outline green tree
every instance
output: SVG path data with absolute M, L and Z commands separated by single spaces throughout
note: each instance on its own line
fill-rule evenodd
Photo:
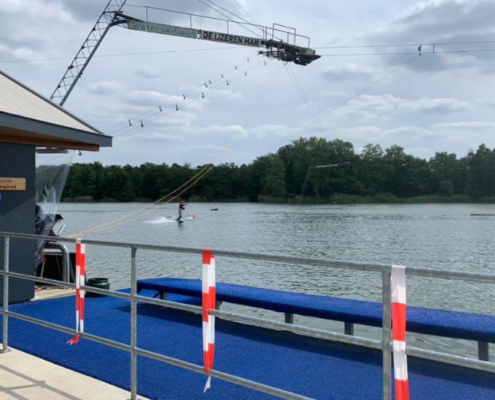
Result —
M 265 175 L 262 179 L 263 193 L 268 196 L 276 197 L 280 198 L 286 196 L 287 192 L 285 181 L 285 167 L 284 163 L 280 157 L 276 155 L 272 155 L 270 162 Z

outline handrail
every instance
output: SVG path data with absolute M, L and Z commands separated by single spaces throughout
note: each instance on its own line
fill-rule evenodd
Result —
M 275 255 L 232 251 L 214 249 L 216 255 L 230 258 L 247 259 L 272 262 L 317 266 L 342 269 L 350 269 L 368 272 L 390 272 L 390 265 L 375 263 L 371 264 L 367 263 L 350 262 L 337 260 L 327 260 L 312 258 Z M 446 279 L 480 282 L 485 283 L 495 283 L 495 274 L 484 274 L 427 268 L 409 267 L 405 270 L 407 275 Z M 105 246 L 125 248 L 129 249 L 133 248 L 145 250 L 152 250 L 188 254 L 202 254 L 202 249 L 196 248 L 174 246 L 150 245 L 139 243 L 86 240 L 82 240 L 87 245 Z M 0 231 L 0 237 L 8 236 L 12 238 L 40 240 L 53 240 L 53 237 L 36 235 L 4 232 Z M 58 237 L 57 242 L 75 243 L 76 239 Z
M 251 253 L 220 250 L 214 250 L 217 256 L 304 265 L 308 265 L 382 273 L 383 332 L 381 341 L 358 337 L 290 324 L 219 310 L 210 310 L 210 314 L 223 319 L 276 330 L 285 331 L 320 339 L 334 341 L 382 350 L 383 358 L 383 400 L 391 400 L 391 353 L 390 266 L 379 264 L 370 264 Z M 86 245 L 118 247 L 131 249 L 131 293 L 126 293 L 83 286 L 81 290 L 128 300 L 131 302 L 131 344 L 127 345 L 87 333 L 80 333 L 81 337 L 106 345 L 126 351 L 131 354 L 131 400 L 137 400 L 137 355 L 143 356 L 200 373 L 204 373 L 203 367 L 138 348 L 136 340 L 137 330 L 137 302 L 141 302 L 194 313 L 201 314 L 202 309 L 197 306 L 146 297 L 137 294 L 137 272 L 136 257 L 137 249 L 201 255 L 203 249 L 93 240 L 83 240 Z M 0 273 L 4 278 L 4 305 L 0 312 L 3 316 L 3 352 L 8 351 L 8 318 L 11 317 L 74 335 L 76 330 L 9 311 L 8 296 L 9 278 L 21 279 L 55 285 L 59 285 L 63 282 L 9 271 L 9 256 L 10 238 L 34 240 L 51 240 L 53 237 L 16 233 L 0 232 L 0 237 L 4 237 L 4 263 Z M 495 363 L 467 358 L 408 346 L 406 350 L 407 354 L 417 357 L 476 369 L 495 373 Z M 407 268 L 406 273 L 410 275 L 481 282 L 495 284 L 495 275 L 470 273 L 420 268 Z M 210 376 L 289 400 L 312 400 L 306 397 L 214 370 L 209 370 Z M 57 238 L 59 242 L 75 243 L 77 239 Z M 63 286 L 73 288 L 75 284 L 64 281 Z

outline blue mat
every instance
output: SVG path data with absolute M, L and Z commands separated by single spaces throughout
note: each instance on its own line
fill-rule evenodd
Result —
M 382 303 L 338 298 L 243 286 L 234 284 L 216 283 L 217 300 L 281 312 L 286 312 L 301 315 L 378 327 L 382 327 Z M 495 316 L 441 310 L 417 307 L 407 307 L 407 331 L 439 336 L 495 343 Z M 201 297 L 202 290 L 201 281 L 175 278 L 156 278 L 158 279 L 139 280 L 138 289 L 143 289 L 169 292 L 189 296 Z
M 329 399 L 381 400 L 381 354 L 376 351 L 348 345 L 343 345 L 217 320 L 215 369 L 318 399 Z M 79 345 L 67 346 L 68 335 L 10 318 L 9 333 L 11 346 L 55 363 L 128 390 L 129 386 L 129 354 L 83 339 Z M 138 347 L 202 365 L 202 341 L 201 316 L 162 308 L 157 306 L 138 304 Z M 202 394 L 206 376 L 140 357 L 138 361 L 138 393 L 151 399 L 183 400 L 196 399 L 248 400 L 253 399 L 267 400 L 273 397 L 214 379 L 211 388 L 206 394 Z M 462 400 L 495 398 L 495 378 L 490 374 L 409 358 L 411 398 L 415 400 L 438 399 Z M 112 298 L 91 298 L 87 300 L 85 325 L 87 332 L 128 344 L 130 336 L 130 309 L 128 301 Z M 74 327 L 74 297 L 12 305 L 12 311 L 69 327 Z M 171 296 L 170 300 L 193 302 L 197 300 Z

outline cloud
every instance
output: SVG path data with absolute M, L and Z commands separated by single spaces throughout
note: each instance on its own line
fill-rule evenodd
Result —
M 415 126 L 401 126 L 403 127 L 398 127 L 390 129 L 387 129 L 383 132 L 384 136 L 391 136 L 395 137 L 399 136 L 413 138 L 417 138 L 427 134 L 429 131 L 427 128 Z
M 244 98 L 242 92 L 238 91 L 222 90 L 216 90 L 212 95 L 213 97 L 222 99 L 231 100 L 236 100 Z
M 354 81 L 358 80 L 361 81 L 367 81 L 372 80 L 375 76 L 375 69 L 371 67 L 363 66 L 359 66 L 353 63 L 348 63 L 343 66 L 335 66 L 327 68 L 323 74 L 323 78 L 327 80 L 332 82 L 347 81 Z
M 131 135 L 121 137 L 117 137 L 118 140 L 123 139 L 127 140 L 136 139 L 141 140 L 162 141 L 172 141 L 176 142 L 178 141 L 182 142 L 186 139 L 181 135 L 159 132 L 146 132 L 144 133 L 138 133 Z
M 153 79 L 157 78 L 162 75 L 162 71 L 159 69 L 154 67 L 146 66 L 141 66 L 135 70 L 136 75 L 137 75 L 146 79 Z
M 463 49 L 467 50 L 476 48 L 476 44 L 442 45 L 442 43 L 451 43 L 485 41 L 495 33 L 495 27 L 493 23 L 493 15 L 495 15 L 495 2 L 491 0 L 431 0 L 418 3 L 386 24 L 381 28 L 365 35 L 364 39 L 368 44 L 417 43 L 409 48 L 402 48 L 406 51 L 415 51 L 419 44 L 438 44 L 434 47 L 437 52 Z M 464 54 L 439 54 L 432 56 L 427 55 L 433 52 L 433 46 L 423 45 L 423 53 L 428 56 L 409 64 L 408 69 L 436 71 L 451 68 L 470 68 L 488 63 L 493 65 L 493 56 L 483 52 Z M 392 64 L 400 64 L 404 62 L 404 55 L 394 57 L 386 57 L 385 61 Z
M 415 147 L 406 147 L 404 150 L 406 154 L 410 154 L 418 156 L 423 156 L 426 154 L 431 154 L 432 150 L 431 149 L 426 147 L 417 146 Z
M 181 149 L 186 150 L 191 150 L 195 152 L 199 152 L 202 153 L 211 151 L 215 151 L 226 152 L 230 150 L 229 148 L 222 146 L 205 144 L 205 145 L 198 144 L 198 145 L 183 146 Z
M 280 137 L 286 137 L 291 135 L 295 128 L 290 128 L 284 125 L 262 125 L 264 126 L 253 127 L 255 128 L 244 129 L 242 132 L 242 136 L 246 138 L 253 137 L 259 139 L 265 138 Z
M 382 137 L 386 137 L 391 138 L 398 137 L 410 139 L 435 139 L 440 138 L 452 140 L 464 140 L 467 136 L 471 137 L 475 135 L 484 135 L 493 131 L 495 131 L 495 122 L 483 121 L 458 121 L 460 122 L 436 123 L 423 127 L 419 126 L 401 126 L 383 130 Z
M 493 99 L 481 99 L 477 101 L 477 103 L 483 106 L 490 108 L 495 108 L 495 100 Z
M 133 90 L 125 93 L 121 96 L 121 100 L 129 104 L 138 104 L 142 106 L 156 107 L 158 109 L 159 104 L 165 110 L 174 110 L 178 106 L 179 110 L 184 108 L 188 110 L 200 110 L 208 103 L 208 99 L 201 99 L 201 101 L 197 101 L 197 99 L 186 99 L 185 101 L 183 96 L 171 95 L 156 91 L 138 90 Z
M 474 131 L 494 129 L 495 131 L 495 122 L 477 121 L 472 121 L 468 122 L 464 122 L 442 123 L 437 123 L 432 125 L 432 128 L 436 129 L 445 130 L 461 130 Z
M 446 114 L 463 111 L 470 108 L 469 104 L 453 98 L 435 98 L 433 99 L 425 97 L 417 99 L 408 99 L 395 96 L 388 94 L 382 95 L 362 95 L 355 99 L 351 100 L 348 104 L 336 111 L 337 114 L 344 115 L 353 115 L 368 118 L 375 118 L 382 114 L 397 112 L 422 112 L 436 114 Z
M 88 92 L 94 95 L 101 96 L 108 96 L 118 94 L 121 88 L 120 84 L 114 81 L 100 81 L 95 83 L 89 84 L 87 87 Z

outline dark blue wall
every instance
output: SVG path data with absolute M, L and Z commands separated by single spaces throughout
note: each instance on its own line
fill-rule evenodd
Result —
M 26 191 L 0 191 L 1 198 L 0 203 L 0 231 L 34 234 L 35 208 L 35 147 L 31 146 L 0 143 L 0 177 L 26 178 Z M 10 246 L 10 260 L 9 267 L 11 271 L 21 273 L 34 274 L 34 262 L 35 242 L 17 239 L 11 239 Z M 34 283 L 29 281 L 14 279 L 10 278 L 9 293 L 10 302 L 18 302 L 34 298 Z M 4 246 L 3 237 L 0 237 L 0 268 L 3 269 Z M 3 298 L 3 280 L 0 276 L 0 305 Z

